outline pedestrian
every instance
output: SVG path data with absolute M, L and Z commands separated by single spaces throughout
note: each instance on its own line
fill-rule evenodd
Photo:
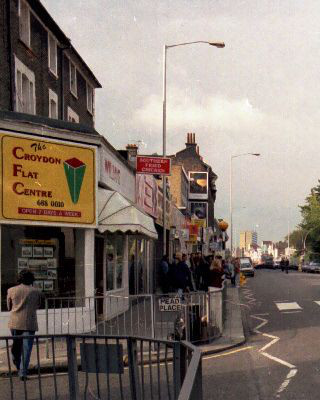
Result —
M 285 261 L 285 266 L 284 266 L 286 274 L 288 274 L 289 270 L 289 267 L 290 263 L 288 258 L 286 258 Z
M 176 253 L 176 259 L 178 262 L 175 267 L 174 274 L 174 281 L 175 287 L 178 292 L 179 296 L 180 295 L 184 292 L 188 292 L 192 289 L 192 285 L 191 272 L 185 261 L 183 261 L 183 257 L 181 253 Z
M 283 272 L 285 268 L 285 259 L 283 256 L 280 262 L 280 266 L 282 271 Z
M 160 282 L 161 288 L 163 293 L 168 293 L 169 291 L 169 265 L 168 256 L 166 255 L 164 255 L 161 260 L 160 265 Z
M 221 263 L 222 256 L 216 256 L 213 260 L 210 266 L 209 273 L 209 286 L 217 288 L 221 288 L 222 286 L 222 277 L 224 273 Z
M 236 279 L 235 264 L 235 260 L 234 258 L 230 258 L 228 261 L 228 265 L 229 273 L 231 281 L 231 283 L 234 287 L 236 284 Z
M 35 332 L 38 330 L 37 311 L 40 308 L 41 304 L 42 295 L 40 291 L 32 286 L 35 279 L 33 273 L 29 270 L 24 270 L 20 271 L 18 278 L 18 285 L 8 289 L 7 296 L 7 306 L 10 313 L 9 323 L 8 325 L 13 337 L 13 343 L 11 351 L 13 363 L 17 368 L 21 380 L 26 380 L 34 339 L 33 337 L 23 339 L 23 336 L 34 336 Z

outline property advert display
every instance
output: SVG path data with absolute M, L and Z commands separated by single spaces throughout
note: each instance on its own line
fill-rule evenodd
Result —
M 1 148 L 1 196 L 0 219 L 5 222 L 22 220 L 27 221 L 41 221 L 96 226 L 96 180 L 95 149 L 88 147 L 28 137 L 23 135 L 15 136 L 0 132 Z
M 19 239 L 17 265 L 18 273 L 22 270 L 27 268 L 33 272 L 36 279 L 33 286 L 45 292 L 53 292 L 57 289 L 58 271 L 58 241 L 55 239 L 48 240 L 26 239 Z

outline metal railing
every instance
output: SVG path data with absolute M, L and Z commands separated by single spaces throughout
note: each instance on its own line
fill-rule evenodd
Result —
M 91 297 L 67 298 L 46 298 L 46 334 L 83 334 L 140 336 L 168 340 L 186 340 L 194 343 L 211 340 L 221 335 L 223 327 L 223 320 L 225 312 L 225 288 L 204 292 L 190 292 L 179 296 L 175 293 L 167 294 L 154 294 L 121 296 L 111 295 Z
M 10 336 L 0 338 L 0 344 L 3 349 L 0 354 L 0 378 L 1 400 L 9 400 L 36 398 L 40 400 L 57 399 L 69 399 L 74 400 L 91 399 L 150 400 L 148 399 L 189 400 L 202 399 L 202 384 L 201 351 L 189 343 L 128 336 L 76 335 L 39 335 L 26 337 L 20 340 L 34 339 L 34 347 L 28 372 L 28 380 L 20 381 L 18 374 L 14 370 L 10 353 L 14 339 Z M 47 360 L 46 355 L 45 342 L 49 342 L 49 346 L 52 357 Z M 22 351 L 22 362 L 24 362 L 24 355 Z

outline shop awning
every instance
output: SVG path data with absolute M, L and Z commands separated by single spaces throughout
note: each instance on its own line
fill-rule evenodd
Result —
M 131 202 L 126 199 L 118 192 L 99 188 L 98 191 L 98 230 L 102 233 L 106 231 L 113 232 L 120 231 L 124 233 L 129 232 L 143 234 L 155 239 L 158 238 L 153 219 L 149 216 L 134 206 Z

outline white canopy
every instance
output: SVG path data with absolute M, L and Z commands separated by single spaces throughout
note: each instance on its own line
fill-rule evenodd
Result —
M 137 208 L 128 200 L 124 198 L 121 194 L 115 191 L 107 190 L 102 188 L 98 188 L 98 230 L 102 233 L 106 231 L 113 232 L 120 231 L 124 233 L 128 232 L 145 234 L 151 238 L 157 239 L 158 237 L 154 224 L 154 222 L 152 218 Z

